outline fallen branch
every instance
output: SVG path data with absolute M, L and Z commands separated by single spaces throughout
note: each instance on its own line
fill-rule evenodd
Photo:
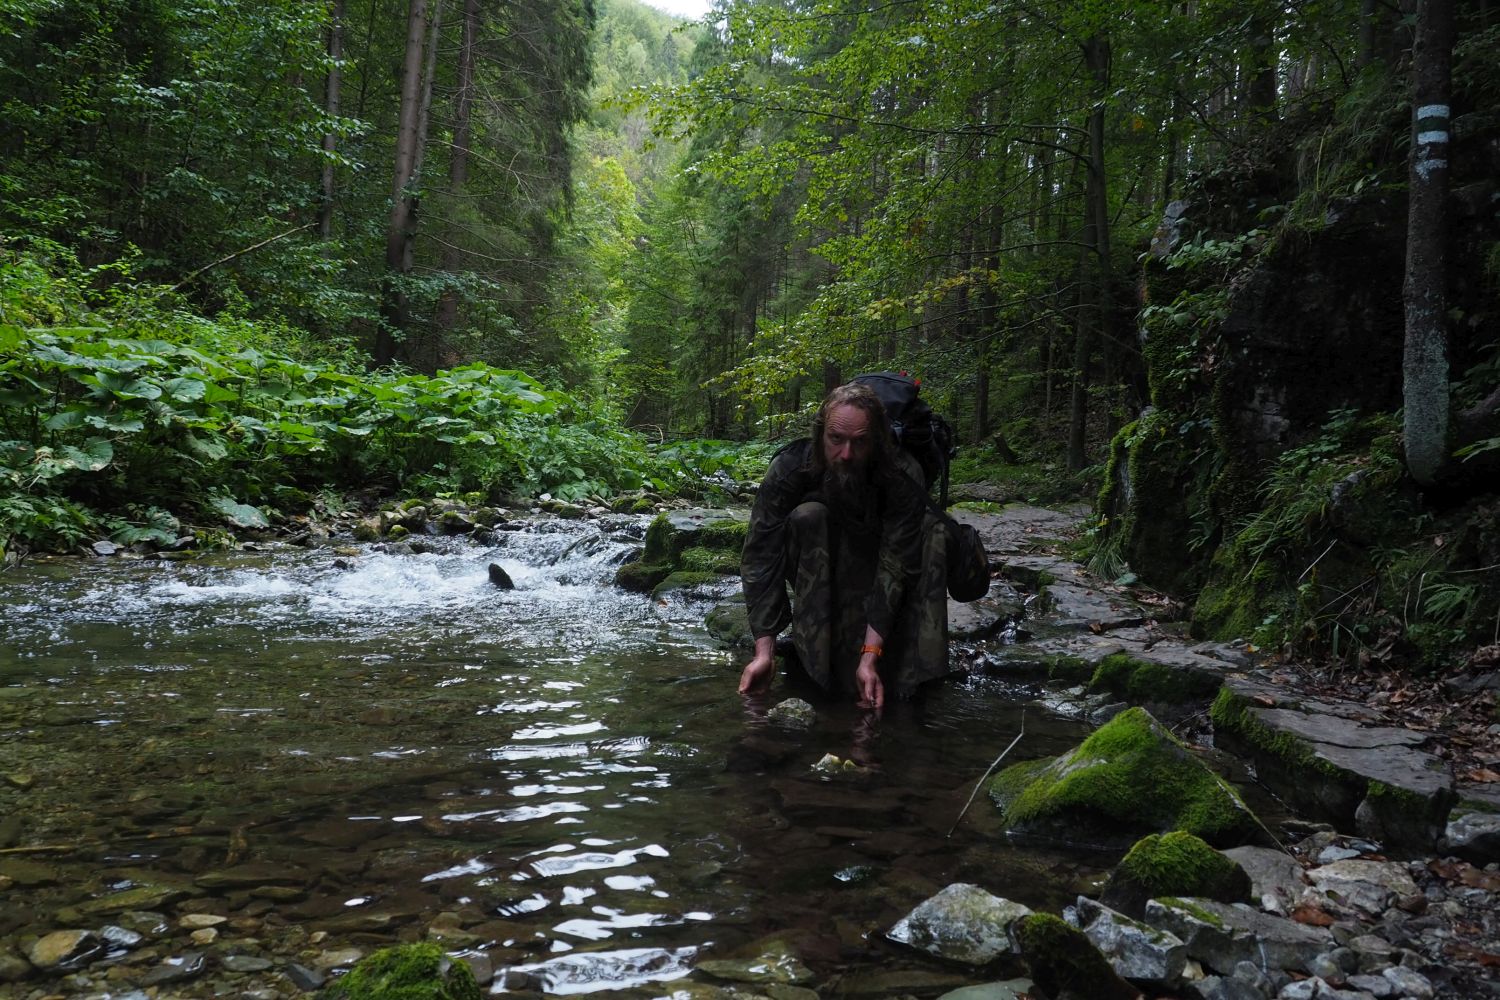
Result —
M 951 838 L 957 827 L 973 802 L 984 782 L 1009 752 L 1019 741 L 1024 734 L 1025 713 L 1024 709 L 1021 718 L 1021 727 L 1014 739 L 991 764 L 978 781 L 968 800 L 948 832 L 947 837 Z

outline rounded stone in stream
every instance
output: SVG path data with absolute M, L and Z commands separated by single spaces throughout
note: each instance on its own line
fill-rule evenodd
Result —
M 698 970 L 720 980 L 757 984 L 785 984 L 794 985 L 811 981 L 814 977 L 812 971 L 806 967 L 783 941 L 771 941 L 757 957 L 748 960 L 718 959 L 702 961 L 695 966 Z
M 116 948 L 131 949 L 138 947 L 144 940 L 144 935 L 136 931 L 118 925 L 106 925 L 99 930 L 99 935 L 107 942 Z
M 499 589 L 506 590 L 512 590 L 516 588 L 512 579 L 503 567 L 497 563 L 490 563 L 488 567 L 488 574 L 491 583 Z
M 222 966 L 228 971 L 240 973 L 251 973 L 264 971 L 273 967 L 273 961 L 262 957 L 246 955 L 227 955 L 222 960 Z
M 30 948 L 27 956 L 32 965 L 39 969 L 46 970 L 77 967 L 103 952 L 104 944 L 93 931 L 76 929 L 52 932 L 38 939 Z
M 327 976 L 323 973 L 306 967 L 298 963 L 289 963 L 283 971 L 286 977 L 299 989 L 309 992 L 319 989 L 327 980 Z
M 772 707 L 767 713 L 767 718 L 793 728 L 807 729 L 812 727 L 816 720 L 816 712 L 808 702 L 797 698 L 789 698 Z
M 166 959 L 162 963 L 145 974 L 140 981 L 141 987 L 149 987 L 166 983 L 181 982 L 198 976 L 206 970 L 207 964 L 203 954 L 196 952 L 189 952 L 179 956 Z

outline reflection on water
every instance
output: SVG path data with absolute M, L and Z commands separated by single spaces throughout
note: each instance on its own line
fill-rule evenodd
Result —
M 111 883 L 197 879 L 215 895 L 214 908 L 369 939 L 419 935 L 444 914 L 458 914 L 465 946 L 486 947 L 510 973 L 495 986 L 566 995 L 687 977 L 697 962 L 776 932 L 796 938 L 822 969 L 921 962 L 882 944 L 879 933 L 918 901 L 952 881 L 974 881 L 1029 905 L 1060 905 L 1091 872 L 1069 861 L 1005 847 L 982 798 L 953 838 L 945 836 L 981 772 L 1015 732 L 1020 710 L 980 684 L 946 683 L 919 706 L 896 706 L 877 724 L 847 706 L 823 706 L 811 732 L 782 730 L 733 693 L 740 657 L 715 648 L 700 626 L 706 605 L 623 594 L 607 584 L 629 540 L 595 523 L 556 523 L 503 536 L 502 544 L 419 555 L 282 550 L 173 563 L 111 561 L 28 566 L 0 578 L 0 750 L 8 773 L 29 776 L 30 788 L 0 790 L 0 813 L 22 812 L 21 843 L 78 845 L 55 861 L 59 884 L 12 887 L 0 935 L 52 929 L 50 913 L 104 893 Z M 1071 724 L 1038 722 L 1034 710 L 1015 760 L 1059 752 L 1080 737 Z M 820 775 L 810 767 L 828 752 L 866 765 L 851 777 Z M 488 564 L 501 562 L 518 586 L 501 592 L 489 584 Z

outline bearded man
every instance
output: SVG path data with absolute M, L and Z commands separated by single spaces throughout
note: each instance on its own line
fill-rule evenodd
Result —
M 773 460 L 755 501 L 742 557 L 743 586 L 755 649 L 740 678 L 740 693 L 762 690 L 773 679 L 775 639 L 790 624 L 792 642 L 803 670 L 827 692 L 854 695 L 863 707 L 882 708 L 887 686 L 908 697 L 919 684 L 947 673 L 947 602 L 942 524 L 930 510 L 919 463 L 895 443 L 883 404 L 869 387 L 856 383 L 837 387 L 820 406 L 811 437 L 784 448 Z M 795 594 L 795 608 L 787 594 L 788 585 Z

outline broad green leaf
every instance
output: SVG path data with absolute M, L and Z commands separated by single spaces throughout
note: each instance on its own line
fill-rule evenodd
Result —
M 260 509 L 240 502 L 228 497 L 221 496 L 210 499 L 208 507 L 217 513 L 232 527 L 247 528 L 266 528 L 270 526 L 270 521 Z
M 180 402 L 192 402 L 204 399 L 207 392 L 207 385 L 203 382 L 195 379 L 179 377 L 166 381 L 162 387 L 171 398 Z

